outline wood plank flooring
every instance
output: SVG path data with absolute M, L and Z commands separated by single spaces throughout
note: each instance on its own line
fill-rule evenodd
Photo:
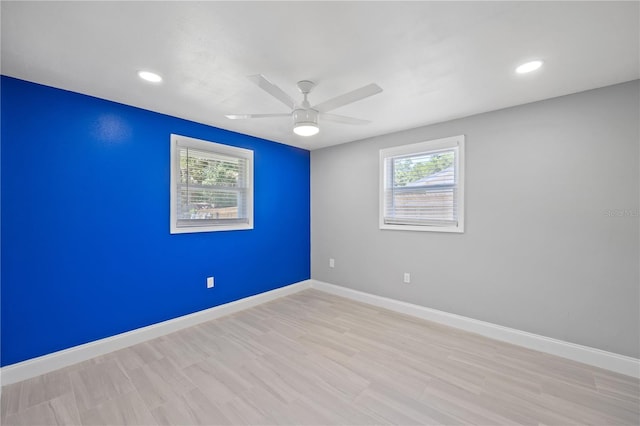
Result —
M 464 424 L 487 425 L 640 425 L 640 383 L 636 379 L 544 354 L 312 290 L 307 290 L 269 303 L 3 388 L 1 406 L 2 425 L 47 425 L 70 424 L 97 425 L 180 425 L 203 424 L 291 425 Z

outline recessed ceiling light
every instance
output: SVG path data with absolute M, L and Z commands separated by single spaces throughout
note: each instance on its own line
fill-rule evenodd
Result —
M 139 77 L 147 81 L 155 83 L 158 83 L 162 81 L 162 77 L 159 75 L 155 73 L 148 71 L 139 71 L 138 74 Z
M 538 69 L 542 66 L 543 62 L 540 60 L 534 60 L 536 61 L 532 61 L 522 64 L 516 68 L 516 72 L 520 74 L 528 73 L 534 71 Z

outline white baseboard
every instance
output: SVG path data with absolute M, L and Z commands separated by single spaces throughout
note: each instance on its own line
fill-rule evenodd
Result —
M 312 288 L 336 295 L 401 313 L 482 335 L 490 338 L 576 361 L 633 377 L 640 378 L 640 360 L 634 358 L 551 338 L 498 325 L 409 303 L 395 300 L 311 279 Z
M 6 385 L 24 380 L 62 368 L 133 345 L 140 343 L 189 327 L 243 310 L 311 287 L 311 279 L 300 282 L 228 303 L 190 314 L 116 335 L 63 350 L 0 368 L 0 384 Z
M 195 325 L 221 317 L 307 289 L 311 288 L 354 300 L 482 335 L 491 338 L 573 360 L 633 377 L 640 378 L 640 360 L 634 358 L 538 335 L 425 307 L 370 294 L 315 280 L 307 280 L 201 311 L 67 349 L 0 368 L 0 384 L 6 385 L 24 380 L 146 341 Z

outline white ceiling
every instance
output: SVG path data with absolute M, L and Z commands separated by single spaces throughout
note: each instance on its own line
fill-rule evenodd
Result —
M 2 74 L 99 97 L 308 149 L 314 149 L 640 78 L 639 2 L 174 2 L 2 2 Z M 373 82 L 385 89 L 382 93 L 331 112 L 373 121 L 362 127 L 322 121 L 320 134 L 307 138 L 294 135 L 290 118 L 228 120 L 224 114 L 288 112 L 287 107 L 250 82 L 246 76 L 261 73 L 293 97 L 301 99 L 294 83 L 305 78 L 319 83 L 309 97 L 312 105 Z M 530 59 L 544 59 L 545 66 L 534 74 L 516 75 L 513 68 Z M 142 82 L 135 74 L 142 69 L 154 70 L 165 78 L 160 86 Z

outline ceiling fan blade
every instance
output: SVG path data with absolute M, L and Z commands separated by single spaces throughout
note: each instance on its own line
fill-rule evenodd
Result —
M 282 117 L 290 116 L 292 114 L 290 113 L 276 113 L 274 114 L 233 114 L 225 115 L 226 118 L 231 119 L 244 119 L 259 118 Z
M 350 117 L 332 114 L 323 113 L 319 115 L 323 120 L 336 122 L 346 124 L 361 125 L 370 123 L 370 121 L 368 120 L 359 119 Z
M 261 88 L 279 100 L 293 110 L 295 107 L 295 103 L 293 99 L 286 93 L 280 88 L 269 81 L 263 76 L 263 75 L 260 74 L 256 75 L 248 76 L 249 79 Z
M 358 101 L 381 92 L 383 91 L 377 84 L 373 83 L 368 85 L 331 99 L 317 105 L 312 108 L 320 112 L 325 112 L 333 110 L 345 105 Z

